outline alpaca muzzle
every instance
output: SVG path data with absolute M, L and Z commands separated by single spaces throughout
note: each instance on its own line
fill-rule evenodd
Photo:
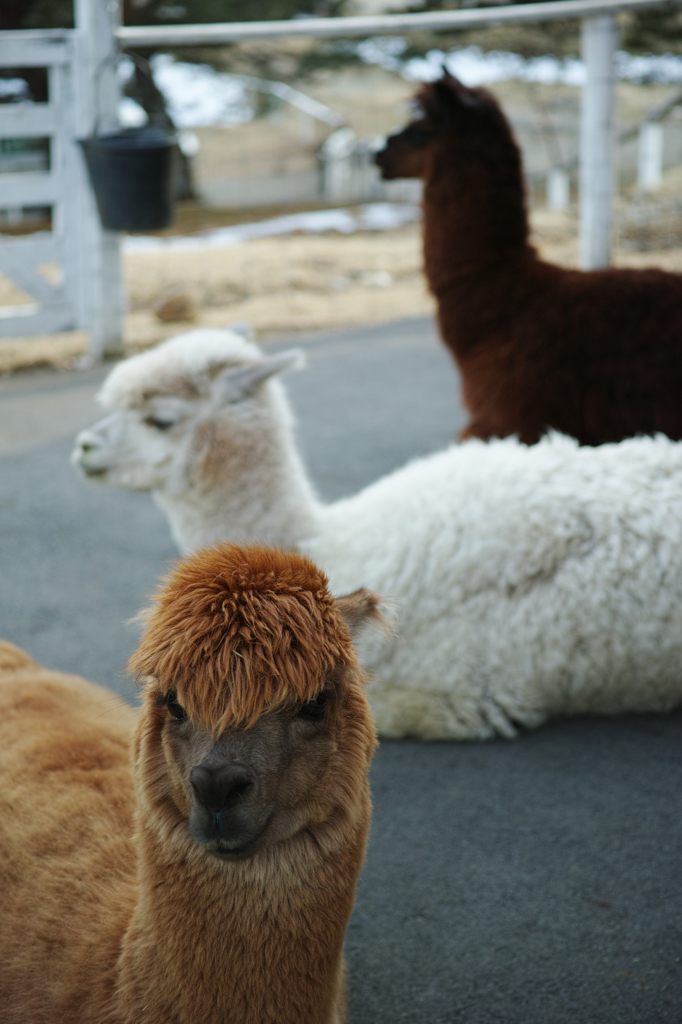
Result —
M 385 144 L 384 148 L 374 153 L 373 159 L 375 164 L 379 169 L 384 180 L 388 180 L 393 176 L 390 161 L 390 155 L 388 151 L 388 144 Z
M 374 162 L 378 167 L 383 180 L 393 180 L 401 178 L 422 178 L 425 170 L 425 158 L 427 143 L 431 139 L 426 133 L 422 133 L 414 144 L 406 136 L 405 132 L 387 138 L 384 148 L 374 153 Z
M 81 469 L 83 473 L 90 477 L 99 476 L 107 472 L 108 466 L 103 455 L 103 449 L 101 438 L 92 429 L 80 431 L 76 439 L 76 443 L 71 455 L 71 463 Z
M 257 801 L 259 787 L 255 772 L 244 763 L 232 761 L 213 766 L 204 764 L 192 768 L 189 778 L 192 795 L 192 807 L 190 815 L 190 832 L 195 840 L 217 855 L 243 855 L 251 851 L 267 825 L 267 819 Z

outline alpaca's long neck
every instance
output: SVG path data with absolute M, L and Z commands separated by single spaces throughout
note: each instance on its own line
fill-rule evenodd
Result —
M 190 453 L 187 460 L 188 471 L 174 485 L 172 479 L 164 489 L 153 492 L 156 501 L 168 517 L 174 538 L 184 553 L 215 542 L 258 542 L 293 548 L 319 532 L 322 508 L 315 496 L 290 430 L 275 422 L 261 424 L 245 438 L 220 437 L 220 421 L 216 421 L 204 451 Z
M 128 1024 L 166 1024 L 197 1024 L 215 1020 L 223 1024 L 344 1024 L 342 942 L 353 899 L 366 833 L 366 825 L 327 861 L 313 838 L 307 835 L 275 846 L 245 861 L 222 863 L 195 849 L 191 858 L 173 856 L 165 842 L 148 830 L 141 840 L 140 897 L 123 945 L 119 976 L 117 1019 Z
M 520 154 L 514 142 L 509 140 L 502 159 L 492 159 L 474 151 L 462 152 L 462 143 L 444 133 L 435 143 L 428 158 L 424 181 L 424 239 L 425 271 L 431 290 L 438 299 L 452 292 L 453 288 L 465 290 L 470 287 L 472 274 L 490 273 L 491 268 L 516 260 L 532 251 L 528 243 L 528 224 Z

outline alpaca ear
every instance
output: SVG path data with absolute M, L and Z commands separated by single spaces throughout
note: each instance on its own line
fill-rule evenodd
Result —
M 437 127 L 446 127 L 462 108 L 477 106 L 477 99 L 467 87 L 445 69 L 441 78 L 434 81 L 426 86 L 417 94 L 416 99 L 418 105 L 429 120 Z
M 252 341 L 254 337 L 254 332 L 252 324 L 246 320 L 240 320 L 226 325 L 224 329 L 231 332 L 239 335 L 248 341 Z
M 375 592 L 362 588 L 347 595 L 335 599 L 335 604 L 345 621 L 354 640 L 358 638 L 369 626 L 379 627 L 383 631 L 388 631 L 388 622 L 380 610 L 381 598 Z
M 478 99 L 475 94 L 458 79 L 445 69 L 442 78 L 434 82 L 434 93 L 441 104 L 450 109 L 455 105 L 462 107 L 475 108 L 478 104 Z
M 220 405 L 237 403 L 253 395 L 263 383 L 273 376 L 289 370 L 301 368 L 304 364 L 304 357 L 301 350 L 290 350 L 266 358 L 257 363 L 242 367 L 226 369 L 216 380 L 213 386 L 214 398 Z

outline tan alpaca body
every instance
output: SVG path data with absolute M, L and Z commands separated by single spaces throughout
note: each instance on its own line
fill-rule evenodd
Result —
M 132 843 L 133 787 L 129 762 L 130 739 L 137 715 L 114 694 L 76 677 L 48 671 L 4 642 L 0 644 L 0 873 L 3 888 L 0 904 L 0 1019 L 5 1024 L 106 1020 L 99 1010 L 112 1000 L 120 944 L 133 906 L 136 857 Z M 16 650 L 16 669 L 8 670 L 9 654 Z
M 370 814 L 367 774 L 374 738 L 357 663 L 342 616 L 344 602 L 332 602 L 323 576 L 298 556 L 225 547 L 220 565 L 206 552 L 182 566 L 160 599 L 134 666 L 147 677 L 142 712 L 136 713 L 112 694 L 78 678 L 46 671 L 9 645 L 0 646 L 0 879 L 3 895 L 0 911 L 0 1019 L 5 1024 L 205 1024 L 340 1024 L 345 1020 L 342 945 L 364 849 Z M 202 832 L 203 791 L 197 788 L 197 774 L 236 765 L 257 779 L 254 789 L 208 818 L 221 824 L 215 841 Z M 224 586 L 219 628 L 215 628 L 215 587 L 194 617 L 183 599 L 235 575 L 235 550 L 249 581 Z M 263 636 L 255 642 L 254 624 L 282 621 L 278 646 L 265 655 L 276 683 L 262 676 Z M 301 715 L 304 709 L 332 691 L 334 696 L 321 721 Z M 374 600 L 350 597 L 349 615 L 374 616 Z M 207 658 L 186 673 L 200 635 Z M 226 669 L 218 663 L 226 636 L 231 657 Z M 222 693 L 211 692 L 214 679 L 223 679 Z M 164 671 L 173 661 L 172 691 Z M 307 642 L 319 641 L 308 658 Z

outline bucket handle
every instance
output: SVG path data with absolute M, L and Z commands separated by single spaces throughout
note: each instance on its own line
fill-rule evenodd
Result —
M 94 92 L 95 98 L 95 115 L 92 136 L 96 137 L 100 134 L 101 116 L 101 90 L 102 76 L 107 67 L 116 64 L 125 57 L 131 60 L 135 66 L 147 80 L 151 90 L 160 93 L 154 81 L 149 61 L 145 58 L 131 50 L 120 50 L 116 49 L 101 60 L 97 67 L 95 74 Z M 163 123 L 165 127 L 175 129 L 174 123 L 165 110 L 165 104 L 163 104 Z
M 154 80 L 149 60 L 129 49 L 123 55 L 130 59 L 145 81 L 145 87 L 148 92 L 148 98 L 157 99 L 158 111 L 150 111 L 145 108 L 151 123 L 155 122 L 161 127 L 167 128 L 175 132 L 176 126 L 167 111 L 165 100 Z

